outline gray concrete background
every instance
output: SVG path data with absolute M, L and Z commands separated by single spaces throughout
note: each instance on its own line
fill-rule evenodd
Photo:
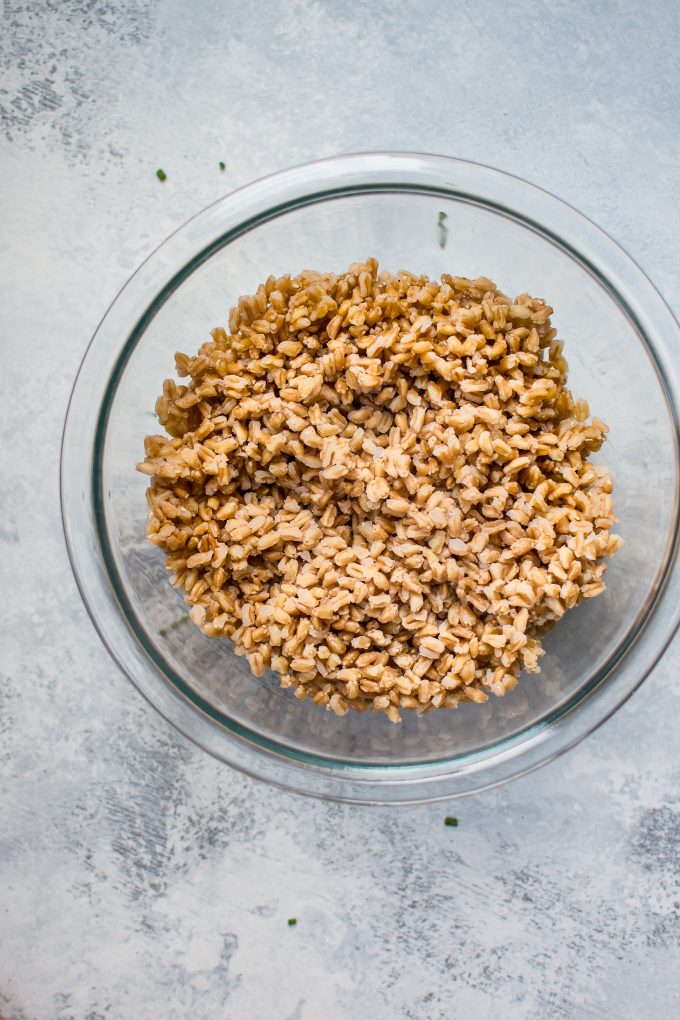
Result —
M 678 263 L 680 135 L 677 4 L 559 0 L 461 3 L 203 2 L 7 0 L 0 25 L 0 207 L 1 221 L 0 322 L 3 356 L 1 564 L 4 616 L 0 641 L 0 1013 L 8 1020 L 343 1020 L 349 1018 L 552 1020 L 670 1018 L 680 1009 L 680 809 L 678 640 L 640 691 L 600 732 L 557 762 L 505 788 L 456 803 L 459 828 L 444 828 L 445 806 L 383 811 L 326 805 L 271 790 L 219 765 L 178 737 L 140 699 L 103 650 L 81 606 L 65 554 L 57 506 L 60 430 L 74 374 L 98 320 L 132 270 L 169 232 L 214 198 L 267 172 L 320 156 L 368 148 L 424 149 L 489 162 L 551 189 L 600 223 L 642 264 L 677 312 L 680 308 Z

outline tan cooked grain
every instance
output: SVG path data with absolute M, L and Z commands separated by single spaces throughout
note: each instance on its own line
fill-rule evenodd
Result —
M 176 369 L 189 385 L 166 381 L 155 409 L 168 435 L 148 435 L 140 470 L 150 476 L 148 540 L 166 550 L 168 568 L 191 608 L 191 619 L 209 636 L 230 638 L 258 676 L 270 667 L 279 673 L 281 685 L 339 714 L 370 707 L 399 722 L 399 708 L 455 707 L 463 701 L 481 702 L 514 688 L 520 671 L 538 672 L 542 632 L 578 602 L 604 590 L 605 557 L 618 548 L 609 474 L 589 461 L 608 431 L 566 387 L 567 366 L 545 302 L 523 294 L 511 301 L 488 280 L 379 273 L 374 258 L 337 275 L 306 271 L 297 277 L 270 278 L 229 313 L 230 334 L 218 327 L 196 355 L 176 354 Z

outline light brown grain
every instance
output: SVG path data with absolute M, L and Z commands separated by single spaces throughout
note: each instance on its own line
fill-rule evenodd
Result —
M 538 672 L 541 634 L 572 606 L 604 590 L 605 557 L 617 550 L 609 474 L 589 461 L 608 431 L 566 387 L 567 365 L 544 301 L 523 294 L 511 301 L 488 280 L 379 273 L 375 259 L 337 275 L 306 271 L 297 277 L 270 278 L 229 313 L 229 333 L 219 327 L 194 356 L 176 354 L 176 369 L 189 383 L 165 382 L 155 410 L 167 434 L 147 436 L 141 471 L 150 476 L 148 540 L 164 549 L 173 581 L 190 605 L 192 621 L 211 637 L 230 638 L 258 676 L 270 666 L 295 693 L 339 714 L 372 707 L 398 722 L 400 707 L 422 712 L 503 694 L 514 687 L 521 671 Z

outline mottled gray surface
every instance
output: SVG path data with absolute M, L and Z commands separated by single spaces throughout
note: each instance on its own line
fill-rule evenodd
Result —
M 556 0 L 519 4 L 501 2 L 336 4 L 327 0 L 239 3 L 76 0 L 7 0 L 0 29 L 1 329 L 3 354 L 1 563 L 4 611 L 0 692 L 0 1011 L 7 1020 L 213 1020 L 341 1020 L 351 1017 L 445 1020 L 453 1016 L 523 1020 L 671 1018 L 680 1009 L 680 859 L 678 641 L 637 695 L 595 736 L 556 763 L 506 788 L 457 803 L 458 829 L 443 827 L 443 806 L 395 811 L 328 806 L 266 788 L 217 764 L 179 738 L 146 707 L 104 652 L 80 603 L 65 555 L 58 512 L 58 452 L 62 420 L 74 374 L 96 323 L 131 270 L 172 229 L 220 194 L 269 171 L 322 155 L 371 147 L 434 150 L 497 164 L 553 190 L 597 220 L 639 260 L 678 312 L 677 238 L 680 234 L 677 4 Z M 169 173 L 164 185 L 153 176 L 158 165 Z

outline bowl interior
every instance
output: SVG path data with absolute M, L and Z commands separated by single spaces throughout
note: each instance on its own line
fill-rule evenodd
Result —
M 518 736 L 557 717 L 599 684 L 631 646 L 644 623 L 658 589 L 672 541 L 676 476 L 673 419 L 654 357 L 616 293 L 580 258 L 534 224 L 485 204 L 445 194 L 399 188 L 395 185 L 325 198 L 276 211 L 261 222 L 224 237 L 212 250 L 196 257 L 157 300 L 129 338 L 102 409 L 95 458 L 97 516 L 102 550 L 128 624 L 165 677 L 224 727 L 243 727 L 257 740 L 272 741 L 294 756 L 370 764 L 398 765 L 460 759 Z M 169 584 L 161 553 L 146 543 L 146 478 L 135 471 L 145 433 L 161 431 L 152 410 L 164 378 L 174 375 L 174 351 L 194 351 L 213 327 L 227 324 L 228 310 L 240 294 L 251 293 L 270 274 L 296 273 L 305 268 L 336 271 L 369 256 L 377 257 L 383 269 L 403 269 L 430 274 L 487 275 L 511 297 L 525 291 L 545 298 L 554 308 L 553 322 L 566 346 L 572 392 L 590 401 L 591 413 L 609 423 L 611 436 L 595 459 L 610 467 L 615 481 L 615 504 L 625 545 L 609 564 L 606 593 L 568 613 L 546 639 L 541 674 L 524 677 L 515 691 L 503 698 L 419 717 L 405 712 L 402 726 L 393 726 L 383 716 L 352 713 L 340 719 L 280 690 L 274 677 L 255 678 L 227 641 L 206 639 L 187 619 L 182 599 Z

